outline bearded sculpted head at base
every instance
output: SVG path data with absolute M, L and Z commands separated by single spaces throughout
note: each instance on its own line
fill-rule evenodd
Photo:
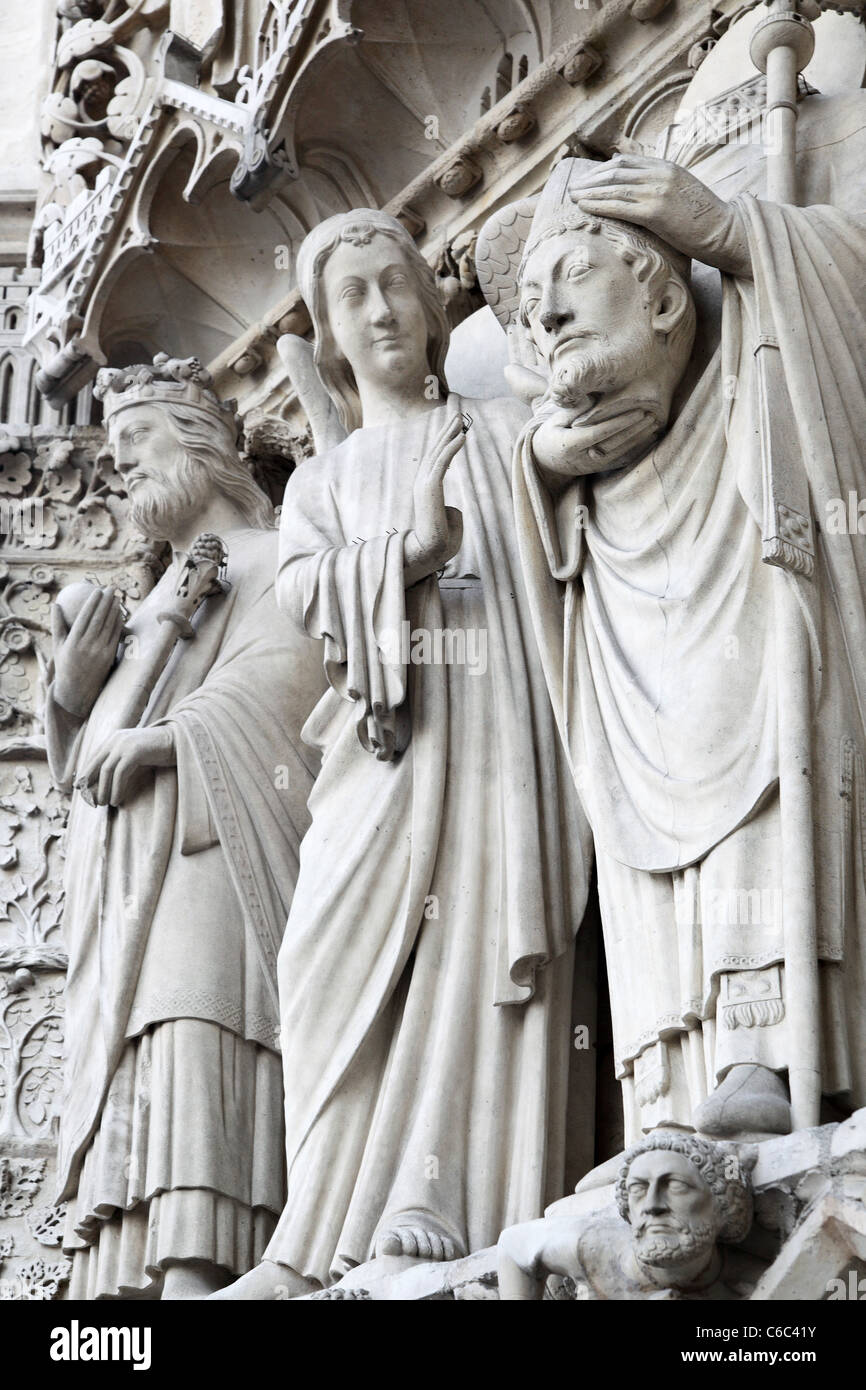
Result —
M 749 1297 L 765 1268 L 765 1261 L 744 1247 L 753 1219 L 752 1174 L 755 1152 L 714 1142 L 682 1130 L 655 1130 L 624 1153 L 616 1181 L 613 1204 L 605 1197 L 596 1209 L 568 1211 L 569 1199 L 554 1205 L 544 1218 L 505 1230 L 499 1240 L 499 1292 L 504 1300 L 530 1300 L 542 1298 L 546 1286 L 554 1298 L 617 1300 L 735 1300 Z
M 633 1228 L 633 1252 L 640 1267 L 649 1272 L 664 1271 L 674 1279 L 679 1272 L 687 1282 L 711 1262 L 718 1241 L 736 1244 L 747 1235 L 752 1219 L 752 1196 L 748 1178 L 738 1154 L 696 1136 L 658 1130 L 626 1152 L 616 1185 L 616 1199 L 619 1213 Z

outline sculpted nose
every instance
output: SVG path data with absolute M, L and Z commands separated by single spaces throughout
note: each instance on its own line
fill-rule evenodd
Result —
M 644 1215 L 656 1215 L 665 1213 L 669 1208 L 662 1185 L 654 1181 L 649 1187 L 643 1205 Z
M 566 324 L 571 317 L 570 313 L 562 309 L 551 306 L 543 310 L 539 316 L 542 327 L 550 334 L 557 332 Z
M 393 311 L 386 297 L 379 289 L 371 294 L 369 303 L 371 318 L 374 323 L 378 324 L 391 321 L 393 317 Z

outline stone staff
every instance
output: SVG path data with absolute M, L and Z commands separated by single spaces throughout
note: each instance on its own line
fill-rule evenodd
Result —
M 141 664 L 140 674 L 130 690 L 129 697 L 116 729 L 106 730 L 107 737 L 122 728 L 137 727 L 177 642 L 191 639 L 196 635 L 191 620 L 205 600 L 225 593 L 229 586 L 224 577 L 227 563 L 227 547 L 218 536 L 204 532 L 195 541 L 180 571 L 171 605 L 157 616 L 162 626 L 162 639 Z M 56 601 L 69 628 L 91 589 L 91 585 L 75 584 L 64 589 Z M 76 781 L 75 785 L 89 805 L 94 805 L 90 782 L 86 773 Z
M 782 738 L 779 777 L 787 808 L 783 820 L 785 993 L 790 1042 L 789 1078 L 793 1129 L 807 1128 L 819 1124 L 821 1091 L 819 974 L 814 872 L 810 857 L 802 855 L 802 846 L 813 841 L 811 782 L 802 772 L 809 763 L 810 741 L 808 711 L 791 695 L 796 673 L 792 671 L 781 689 L 779 718 L 789 735 Z M 761 420 L 765 512 L 763 559 L 811 580 L 814 569 L 814 549 L 808 488 L 790 412 L 778 408 L 787 391 L 777 336 L 765 331 L 766 315 L 759 295 L 759 321 L 763 319 L 756 352 Z M 769 14 L 754 28 L 749 53 L 757 68 L 766 74 L 767 199 L 776 203 L 797 204 L 797 154 L 796 147 L 798 76 L 813 57 L 815 41 L 811 20 L 821 12 L 814 0 L 773 0 Z M 804 632 L 789 632 L 791 647 L 796 652 L 800 683 L 808 680 L 808 642 Z M 787 608 L 779 619 L 790 627 L 792 620 Z

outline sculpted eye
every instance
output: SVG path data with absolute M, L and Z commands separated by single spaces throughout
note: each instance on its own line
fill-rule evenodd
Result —
M 523 312 L 526 317 L 531 317 L 538 307 L 539 301 L 539 296 L 530 296 L 523 300 Z
M 361 297 L 362 292 L 359 286 L 355 285 L 345 286 L 340 295 L 340 300 L 356 299 Z
M 396 272 L 390 276 L 387 283 L 391 286 L 402 287 L 408 283 L 406 275 L 401 272 Z
M 575 280 L 587 273 L 590 267 L 587 263 L 577 263 L 571 265 L 568 269 L 566 278 L 570 280 Z

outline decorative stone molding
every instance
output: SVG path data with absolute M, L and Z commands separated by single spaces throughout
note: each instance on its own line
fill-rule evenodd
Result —
M 25 990 L 9 991 L 8 978 L 0 978 L 0 1135 L 22 1139 L 48 1136 L 62 1087 L 62 977 L 49 977 Z
M 25 1226 L 34 1239 L 44 1246 L 56 1247 L 61 1244 L 63 1233 L 63 1226 L 66 1214 L 66 1203 L 31 1208 L 25 1215 Z

